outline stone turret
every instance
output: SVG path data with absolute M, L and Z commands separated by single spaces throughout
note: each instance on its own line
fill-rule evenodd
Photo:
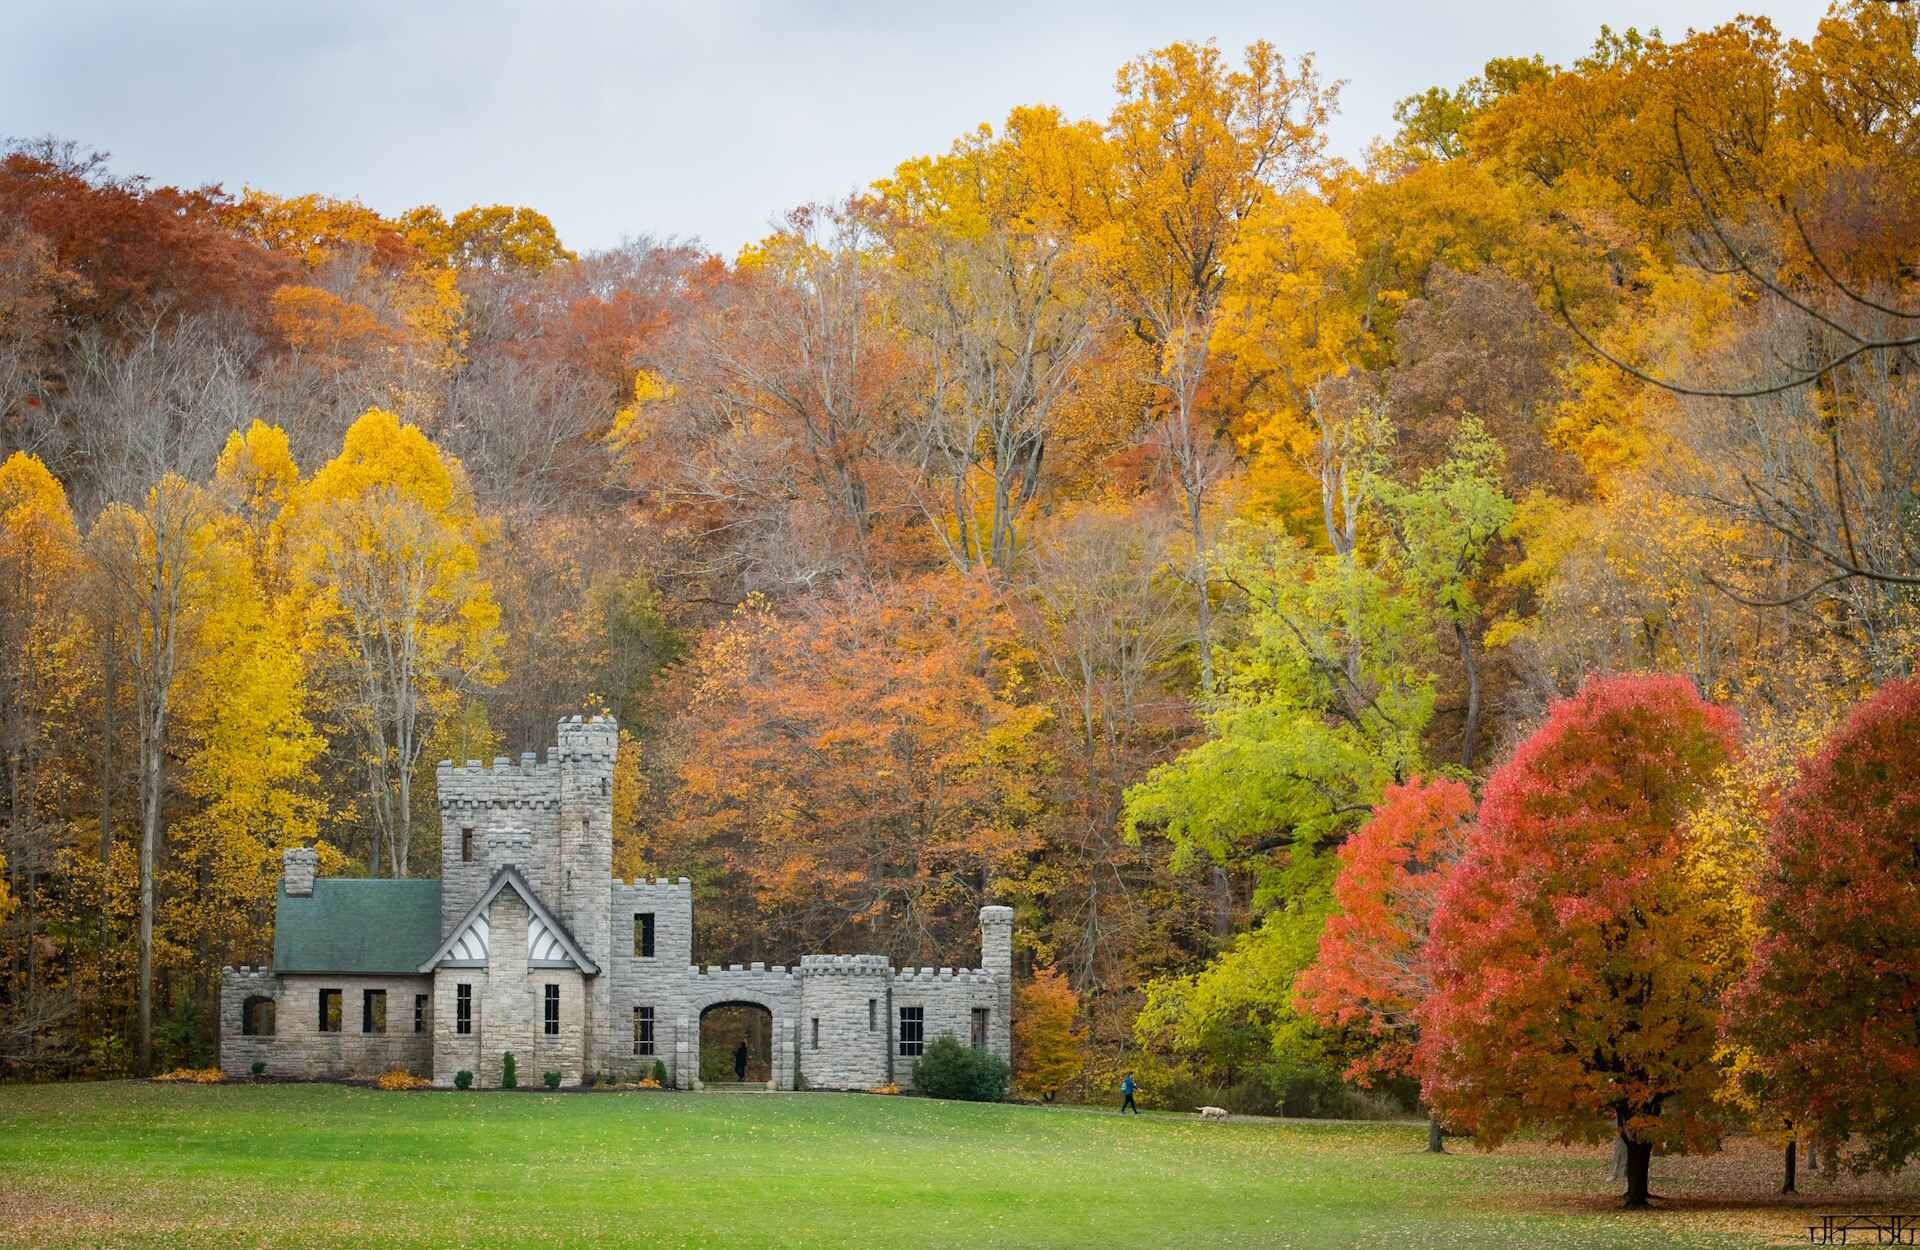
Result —
M 283 878 L 286 895 L 296 897 L 310 897 L 313 892 L 313 885 L 317 871 L 317 852 L 312 847 L 288 848 L 283 853 Z
M 1011 1059 L 1011 1011 L 1013 976 L 1012 943 L 1014 911 L 1008 906 L 988 905 L 979 912 L 983 969 L 995 978 L 995 1006 L 989 1021 L 989 1050 L 1003 1058 Z
M 603 967 L 612 967 L 612 785 L 619 740 L 617 723 L 611 716 L 575 717 L 560 722 L 552 759 L 558 767 L 560 818 L 555 863 L 556 872 L 549 899 L 584 951 Z M 614 1050 L 610 976 L 590 980 L 586 1034 L 589 1068 L 599 1066 Z

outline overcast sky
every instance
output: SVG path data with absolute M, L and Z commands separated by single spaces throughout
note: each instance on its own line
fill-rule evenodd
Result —
M 1356 156 L 1370 137 L 1390 130 L 1392 102 L 1430 84 L 1457 84 L 1494 55 L 1538 52 L 1565 62 L 1589 46 L 1600 25 L 1658 27 L 1671 38 L 1754 8 L 1731 0 L 1536 0 L 1235 3 L 1224 0 L 908 3 L 464 3 L 441 6 L 360 0 L 185 3 L 168 0 L 0 0 L 10 50 L 0 84 L 0 135 L 56 134 L 113 153 L 115 170 L 171 182 L 355 197 L 387 213 L 429 201 L 453 210 L 475 203 L 529 204 L 549 214 L 568 246 L 589 250 L 637 233 L 698 239 L 729 255 L 788 206 L 845 193 L 1021 103 L 1051 102 L 1077 118 L 1108 111 L 1114 69 L 1127 58 L 1177 39 L 1214 37 L 1231 49 L 1264 37 L 1290 55 L 1316 51 L 1324 76 L 1348 80 L 1332 135 L 1336 151 Z M 1825 3 L 1771 0 L 1769 14 L 1789 37 L 1810 34 Z

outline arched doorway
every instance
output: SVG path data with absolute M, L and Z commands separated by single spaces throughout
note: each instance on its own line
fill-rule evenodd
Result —
M 751 1002 L 729 1001 L 710 1005 L 701 1011 L 699 1021 L 699 1072 L 702 1083 L 708 1085 L 733 1084 L 743 1079 L 745 1083 L 767 1085 L 773 1081 L 773 1015 L 767 1007 Z M 744 1078 L 737 1076 L 738 1052 L 743 1042 L 746 1048 L 746 1068 Z

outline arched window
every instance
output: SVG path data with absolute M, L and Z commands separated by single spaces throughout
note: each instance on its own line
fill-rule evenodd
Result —
M 275 1000 L 268 996 L 256 995 L 247 997 L 243 1004 L 241 1021 L 243 1036 L 273 1036 L 275 1032 Z

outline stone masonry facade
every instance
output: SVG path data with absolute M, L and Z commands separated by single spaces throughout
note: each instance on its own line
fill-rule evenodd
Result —
M 795 965 L 694 965 L 691 886 L 687 878 L 623 881 L 612 878 L 612 777 L 618 734 L 611 717 L 563 720 L 548 756 L 438 765 L 443 870 L 434 900 L 431 884 L 316 882 L 312 849 L 288 850 L 279 901 L 276 967 L 226 968 L 221 989 L 221 1066 L 237 1076 L 261 1062 L 272 1075 L 324 1078 L 368 1077 L 398 1066 L 446 1087 L 464 1070 L 482 1087 L 499 1085 L 504 1054 L 514 1053 L 520 1085 L 537 1085 L 548 1070 L 574 1085 L 590 1074 L 640 1080 L 662 1063 L 674 1088 L 698 1089 L 702 1019 L 714 1007 L 744 1005 L 765 1010 L 772 1020 L 771 1086 L 779 1089 L 909 1087 L 920 1050 L 943 1032 L 1008 1060 L 1011 1050 L 1012 910 L 998 905 L 980 909 L 982 967 L 896 969 L 885 955 L 806 955 Z

